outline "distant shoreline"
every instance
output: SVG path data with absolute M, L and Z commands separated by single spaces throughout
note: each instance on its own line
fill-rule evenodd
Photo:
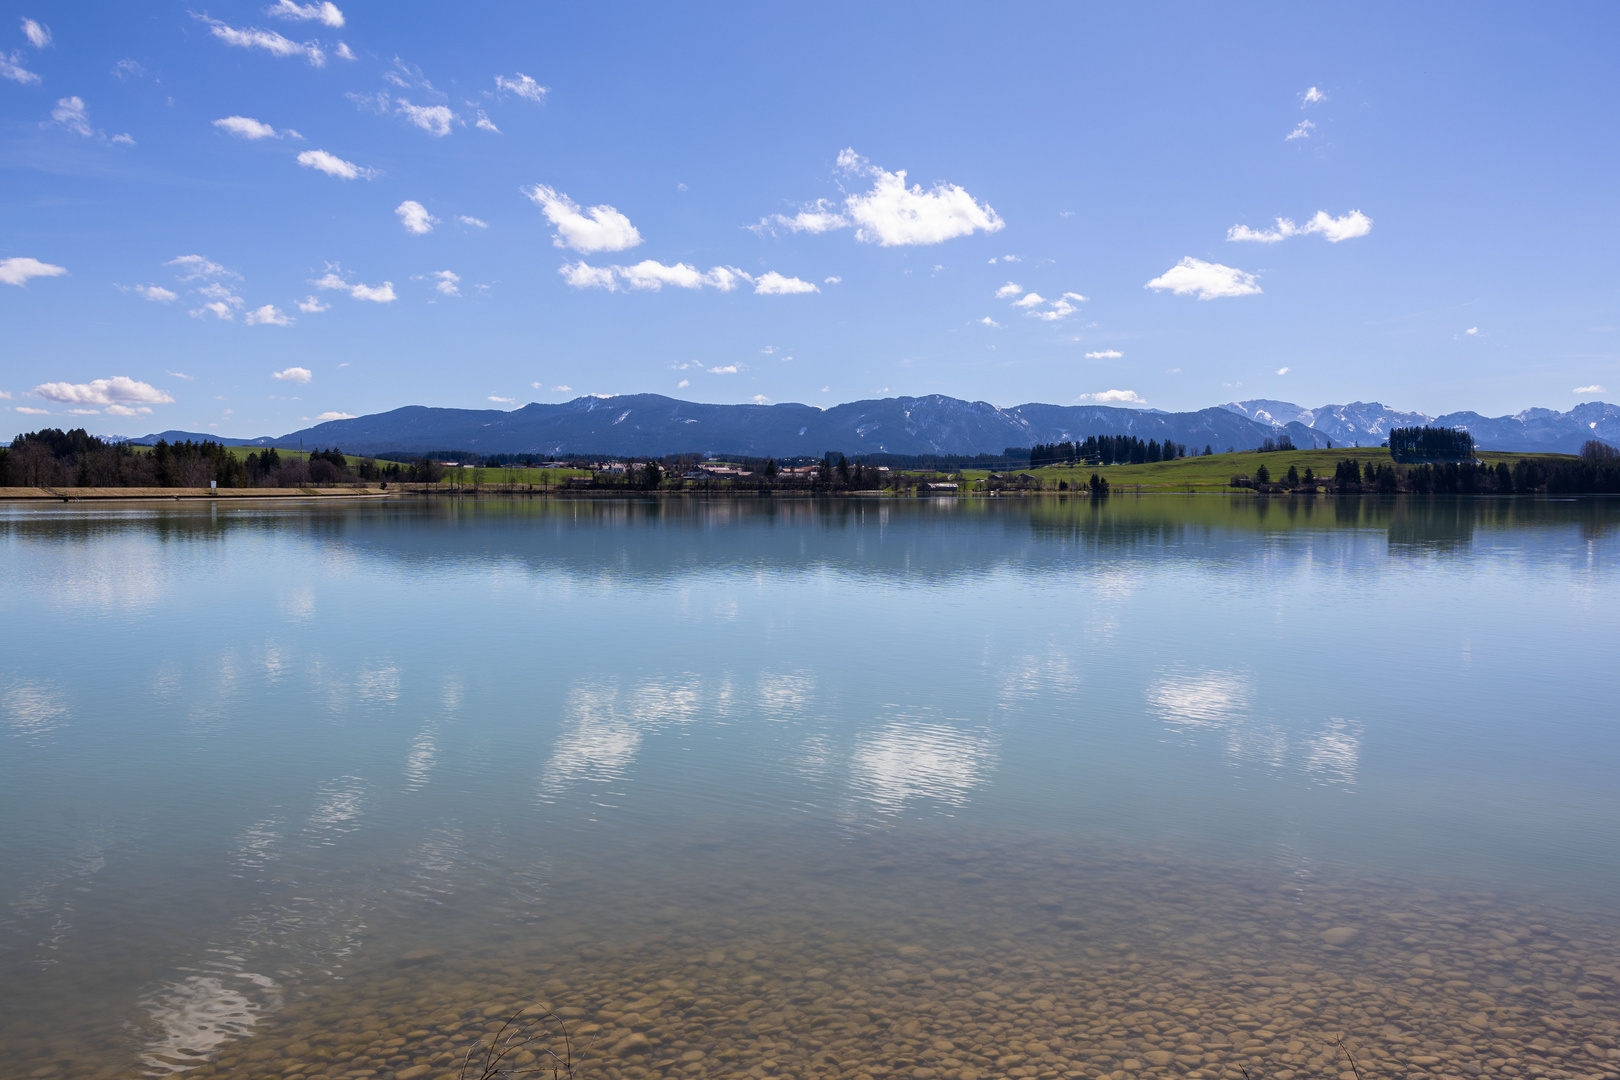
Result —
M 117 488 L 95 487 L 56 488 L 0 487 L 0 502 L 62 502 L 118 500 L 133 501 L 216 501 L 286 499 L 313 500 L 328 499 L 371 499 L 393 497 L 403 492 L 348 488 Z
M 1121 484 L 1100 497 L 1083 490 L 1036 490 L 895 492 L 891 490 L 846 490 L 834 492 L 803 490 L 684 490 L 592 489 L 502 490 L 491 484 L 473 489 L 244 489 L 82 488 L 76 489 L 0 488 L 0 504 L 20 504 L 137 502 L 141 503 L 362 502 L 406 499 L 540 499 L 552 501 L 734 500 L 787 499 L 791 500 L 840 499 L 907 501 L 1029 499 L 1038 498 L 1105 502 L 1110 498 L 1157 496 L 1209 496 L 1242 497 L 1254 500 L 1301 500 L 1386 499 L 1402 497 L 1489 499 L 1516 498 L 1603 498 L 1604 493 L 1382 492 L 1337 492 L 1329 490 L 1257 491 L 1250 488 L 1175 488 Z

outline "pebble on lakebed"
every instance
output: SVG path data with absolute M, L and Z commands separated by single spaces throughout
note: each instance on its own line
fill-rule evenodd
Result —
M 574 1039 L 578 1080 L 1182 1080 L 1297 1080 L 1354 1080 L 1336 1041 L 1353 1049 L 1366 1079 L 1620 1080 L 1620 942 L 1611 916 L 1568 913 L 1534 924 L 1520 908 L 1484 894 L 1451 895 L 1343 879 L 1302 887 L 1282 874 L 1262 883 L 1258 871 L 1108 856 L 1036 859 L 986 849 L 973 863 L 994 886 L 954 884 L 960 868 L 936 874 L 938 857 L 923 850 L 884 853 L 887 894 L 862 893 L 859 905 L 833 891 L 763 887 L 741 901 L 718 890 L 684 905 L 609 904 L 560 892 L 546 918 L 505 932 L 399 956 L 407 966 L 379 957 L 335 982 L 308 985 L 254 1031 L 185 1075 L 198 1080 L 449 1080 L 506 1019 L 538 1000 L 556 1010 Z M 139 1075 L 132 1069 L 47 1058 L 12 1066 L 37 1080 Z M 516 1065 L 538 1065 L 537 1044 L 515 1055 Z

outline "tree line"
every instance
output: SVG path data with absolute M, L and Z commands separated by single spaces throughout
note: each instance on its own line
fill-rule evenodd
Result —
M 1037 444 L 1029 450 L 1029 466 L 1033 468 L 1081 461 L 1090 465 L 1137 464 L 1174 460 L 1187 456 L 1187 446 L 1167 439 L 1162 443 L 1157 440 L 1144 440 L 1134 436 L 1106 436 L 1088 436 L 1084 441 L 1067 441 L 1050 444 Z M 1205 447 L 1205 454 L 1211 453 L 1210 447 Z
M 329 486 L 361 482 L 433 482 L 443 477 L 443 467 L 425 458 L 412 463 L 380 462 L 367 458 L 352 466 L 339 448 L 317 450 L 307 455 L 283 455 L 274 447 L 239 458 L 230 448 L 213 441 L 158 442 L 149 448 L 108 442 L 80 428 L 66 431 L 53 428 L 19 435 L 6 447 L 0 447 L 0 485 L 28 487 L 109 487 L 208 488 L 212 482 L 220 488 Z
M 1620 451 L 1599 440 L 1587 440 L 1578 458 L 1520 459 L 1511 465 L 1504 461 L 1493 465 L 1481 462 L 1424 462 L 1404 468 L 1385 462 L 1341 460 L 1334 469 L 1334 489 L 1341 493 L 1491 494 L 1620 494 Z M 1274 485 L 1287 490 L 1301 485 L 1314 488 L 1315 480 L 1308 468 L 1303 478 L 1291 466 L 1288 476 Z M 1262 463 L 1251 478 L 1234 478 L 1234 486 L 1266 487 L 1272 483 L 1269 472 Z
M 1423 426 L 1390 429 L 1388 444 L 1393 459 L 1401 463 L 1450 461 L 1455 462 L 1469 462 L 1474 457 L 1475 441 L 1471 433 L 1459 429 Z

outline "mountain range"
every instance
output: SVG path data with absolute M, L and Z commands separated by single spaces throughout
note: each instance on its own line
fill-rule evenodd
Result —
M 840 452 L 848 454 L 953 455 L 999 454 L 1006 448 L 1079 439 L 1092 435 L 1126 435 L 1185 443 L 1190 451 L 1255 448 L 1286 433 L 1299 448 L 1379 444 L 1391 427 L 1425 425 L 1463 428 L 1473 433 L 1481 450 L 1576 453 L 1587 438 L 1620 445 L 1620 407 L 1599 402 L 1585 403 L 1565 413 L 1536 408 L 1494 419 L 1466 411 L 1435 417 L 1364 402 L 1309 409 L 1284 401 L 1254 399 L 1183 413 L 1093 405 L 1026 404 L 1008 408 L 936 395 L 855 401 L 824 409 L 797 403 L 723 405 L 694 403 L 651 394 L 578 398 L 562 404 L 533 403 L 512 411 L 409 406 L 382 413 L 323 423 L 282 436 L 239 440 L 197 432 L 165 431 L 129 441 L 208 439 L 239 446 L 339 447 L 350 453 L 465 451 L 477 453 L 590 454 L 629 456 L 686 452 L 784 457 Z

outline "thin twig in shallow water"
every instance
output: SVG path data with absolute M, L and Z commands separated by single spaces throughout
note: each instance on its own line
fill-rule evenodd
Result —
M 1358 1064 L 1355 1058 L 1344 1042 L 1342 1037 L 1335 1043 L 1345 1055 L 1351 1065 L 1352 1071 L 1357 1080 L 1364 1080 Z
M 481 1066 L 476 1073 L 470 1071 L 476 1066 L 473 1056 L 478 1044 L 469 1047 L 457 1080 L 497 1080 L 501 1078 L 550 1073 L 552 1080 L 575 1080 L 575 1062 L 572 1040 L 565 1023 L 548 1007 L 537 1003 L 519 1010 L 504 1022 L 485 1046 Z M 562 1053 L 547 1044 L 534 1047 L 535 1061 L 514 1066 L 508 1059 L 547 1036 L 549 1023 L 555 1023 L 562 1040 Z M 522 1022 L 529 1017 L 538 1024 L 534 1029 Z

